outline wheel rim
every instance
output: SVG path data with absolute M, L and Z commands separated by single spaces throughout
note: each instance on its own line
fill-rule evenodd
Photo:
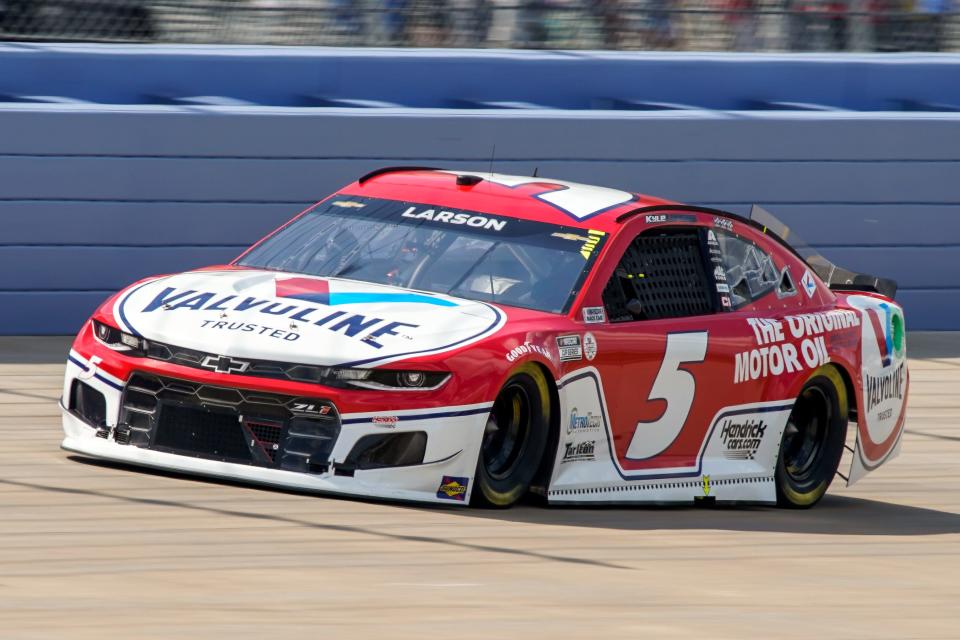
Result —
M 517 467 L 529 439 L 531 412 L 530 398 L 526 390 L 520 384 L 514 383 L 504 388 L 495 402 L 486 426 L 482 447 L 482 458 L 485 471 L 491 478 L 499 480 L 509 477 Z
M 786 472 L 795 483 L 803 483 L 815 475 L 824 450 L 831 416 L 831 406 L 825 393 L 819 387 L 812 387 L 805 390 L 798 399 L 797 404 L 790 416 L 783 437 L 783 461 Z

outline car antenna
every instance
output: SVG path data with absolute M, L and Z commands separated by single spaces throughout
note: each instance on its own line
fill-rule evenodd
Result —
M 535 167 L 534 171 L 533 172 L 532 177 L 538 177 L 538 167 Z
M 495 155 L 495 149 L 496 147 L 495 142 L 492 146 L 492 147 L 489 170 L 490 177 L 492 178 L 493 174 L 493 167 Z

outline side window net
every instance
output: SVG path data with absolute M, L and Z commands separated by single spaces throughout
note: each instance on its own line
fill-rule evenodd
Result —
M 700 233 L 696 230 L 679 230 L 666 232 L 648 233 L 637 237 L 628 248 L 603 292 L 603 300 L 611 322 L 636 320 L 672 318 L 708 314 L 714 312 L 712 286 L 704 269 Z

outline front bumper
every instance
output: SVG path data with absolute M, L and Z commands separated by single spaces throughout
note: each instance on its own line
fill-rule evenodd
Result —
M 98 458 L 178 472 L 321 493 L 428 502 L 469 503 L 469 490 L 456 499 L 439 489 L 452 478 L 467 488 L 472 483 L 484 428 L 491 403 L 450 407 L 340 414 L 339 428 L 330 447 L 322 450 L 323 460 L 315 460 L 298 472 L 281 467 L 280 450 L 274 465 L 270 459 L 237 461 L 235 456 L 184 452 L 171 452 L 170 447 L 156 446 L 155 430 L 139 441 L 128 438 L 128 422 L 119 423 L 120 417 L 129 415 L 125 393 L 136 372 L 124 381 L 98 369 L 96 360 L 91 361 L 72 350 L 67 366 L 63 398 L 69 403 L 73 381 L 78 380 L 103 394 L 106 402 L 104 425 L 92 425 L 67 406 L 61 405 L 65 436 L 62 449 Z M 427 437 L 422 463 L 371 469 L 350 468 L 348 456 L 363 436 L 423 432 Z M 245 418 L 238 416 L 237 430 Z

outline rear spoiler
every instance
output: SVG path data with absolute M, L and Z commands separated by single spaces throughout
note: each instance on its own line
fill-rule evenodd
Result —
M 895 298 L 898 286 L 896 281 L 891 279 L 853 272 L 834 265 L 817 254 L 817 255 L 804 258 L 809 267 L 828 285 L 831 290 L 840 291 L 850 291 L 873 292 L 881 294 L 891 299 Z
M 835 265 L 811 247 L 772 214 L 757 205 L 753 205 L 749 217 L 751 222 L 762 227 L 764 234 L 773 234 L 790 247 L 831 290 L 840 291 L 854 291 L 879 293 L 891 299 L 895 297 L 898 286 L 895 280 L 852 271 Z

